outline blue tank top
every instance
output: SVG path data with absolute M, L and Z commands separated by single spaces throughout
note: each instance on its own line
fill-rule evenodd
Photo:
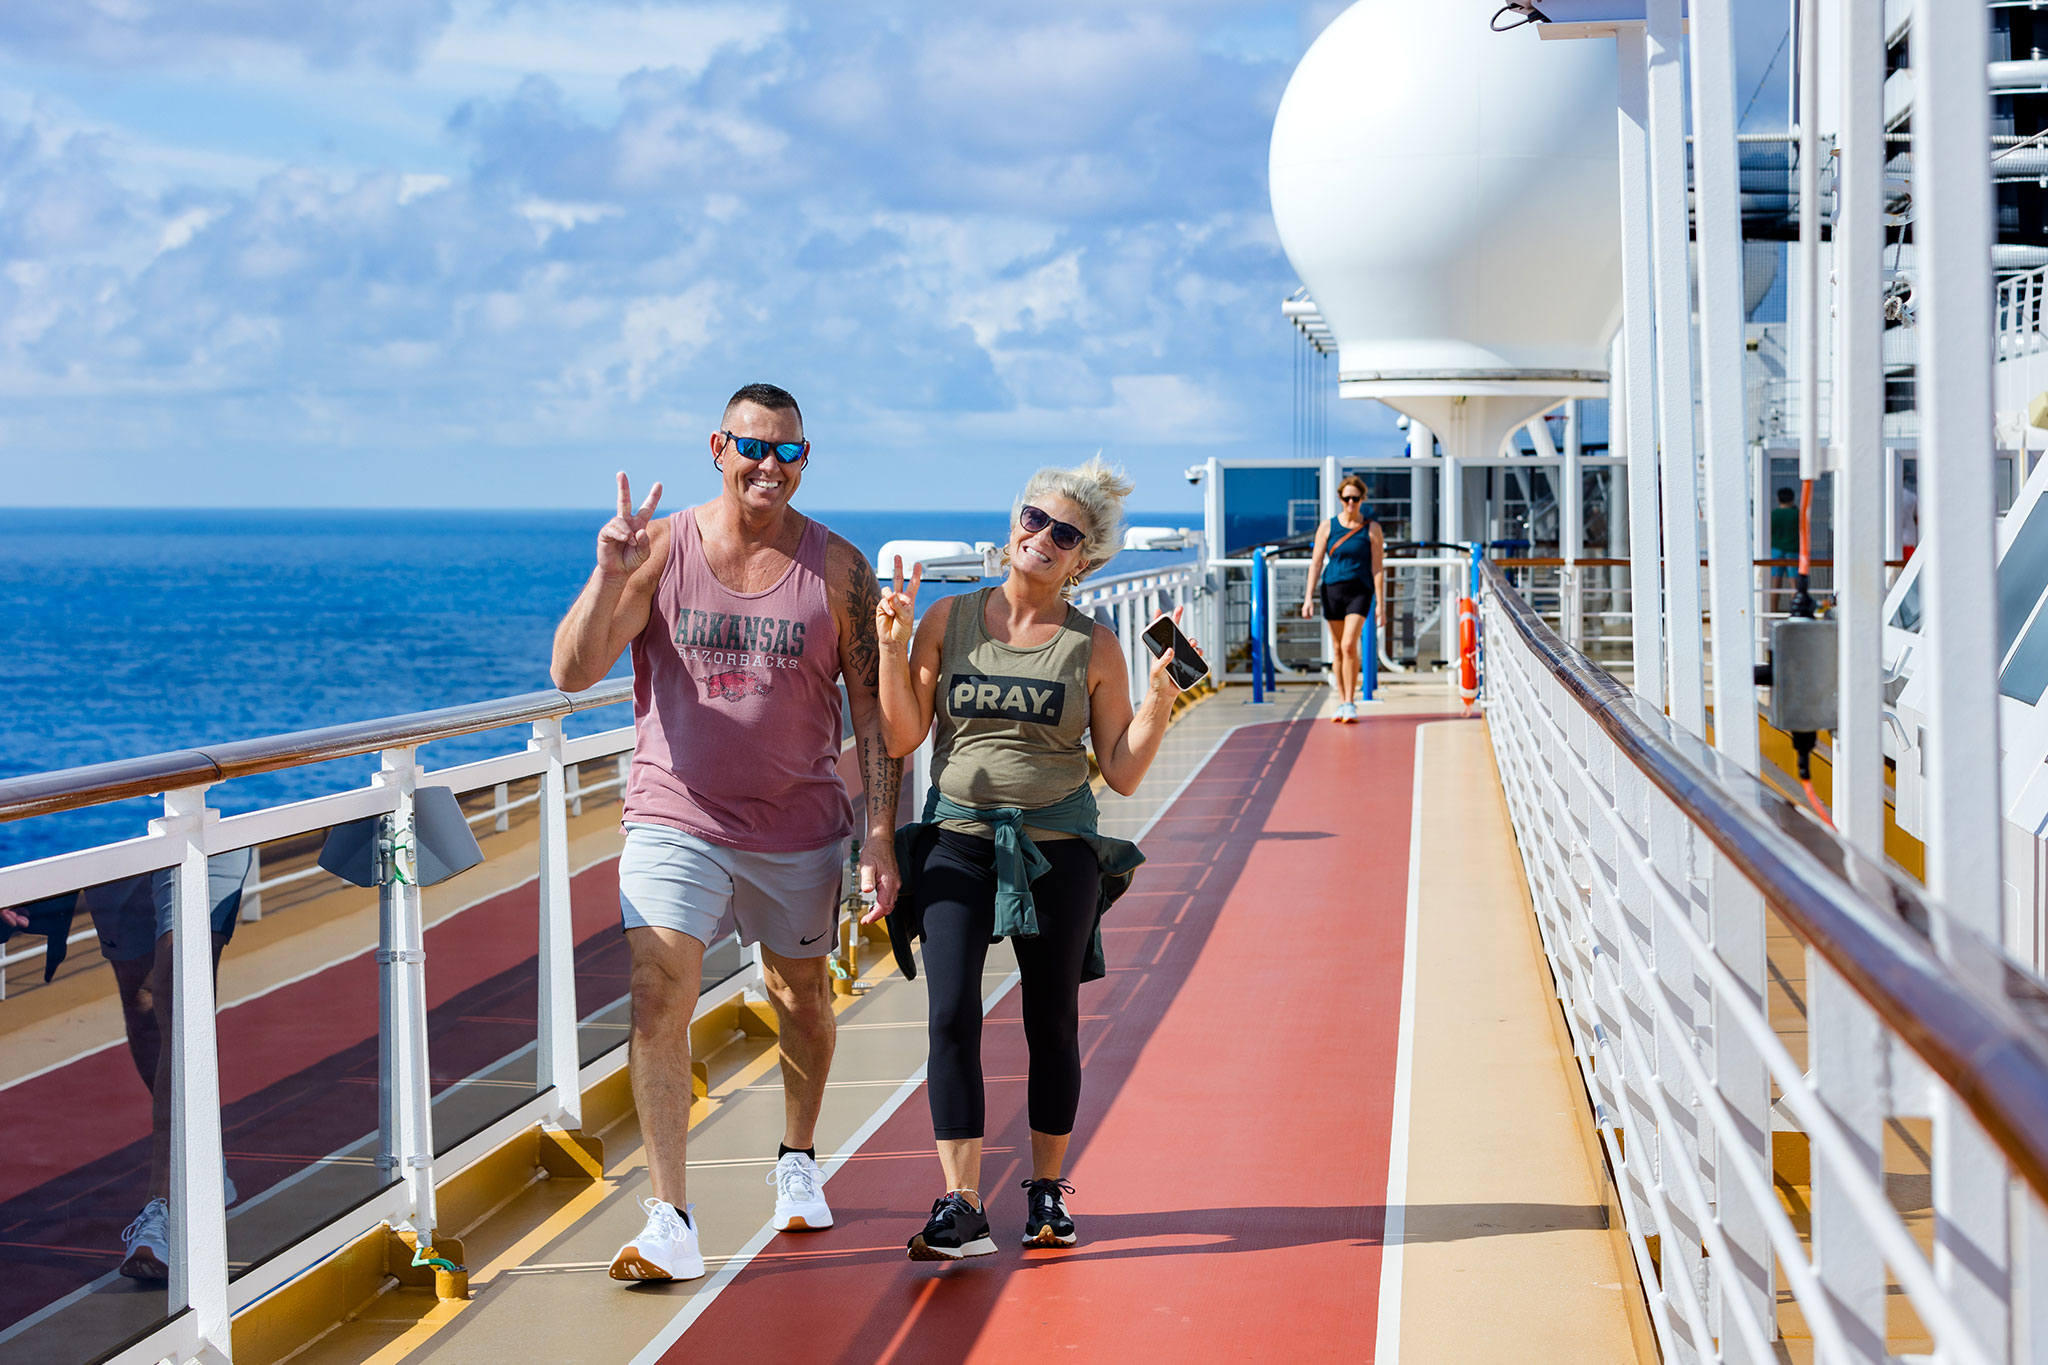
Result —
M 1373 523 L 1371 517 L 1353 534 L 1353 529 L 1343 525 L 1340 518 L 1332 517 L 1327 542 L 1328 550 L 1322 579 L 1326 582 L 1371 582 L 1371 535 Z

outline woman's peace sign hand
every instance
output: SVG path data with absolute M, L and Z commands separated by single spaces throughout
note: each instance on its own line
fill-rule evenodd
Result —
M 894 556 L 893 587 L 880 596 L 876 610 L 876 626 L 878 641 L 883 648 L 907 650 L 913 635 L 915 601 L 921 584 L 922 562 L 914 563 L 909 589 L 904 592 L 902 556 Z
M 621 472 L 617 474 L 617 513 L 599 532 L 597 543 L 597 561 L 600 572 L 609 577 L 629 576 L 646 562 L 650 553 L 651 536 L 648 529 L 661 495 L 662 485 L 657 481 L 652 487 L 645 502 L 636 511 L 633 507 L 627 473 Z

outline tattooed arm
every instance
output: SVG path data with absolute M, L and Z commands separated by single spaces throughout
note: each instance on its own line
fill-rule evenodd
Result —
M 866 807 L 860 864 L 861 890 L 874 893 L 877 907 L 866 919 L 878 918 L 892 909 L 900 880 L 894 858 L 894 833 L 901 786 L 901 761 L 890 757 L 884 738 L 878 697 L 879 655 L 875 618 L 879 597 L 877 581 L 863 554 L 837 535 L 830 537 L 826 582 L 839 630 L 841 671 L 847 694 Z

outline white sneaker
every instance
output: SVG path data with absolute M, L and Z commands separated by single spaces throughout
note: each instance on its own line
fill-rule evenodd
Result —
M 1357 712 L 1355 704 L 1348 701 L 1340 705 L 1337 718 L 1340 722 L 1347 723 L 1355 722 L 1357 718 Z
M 137 1280 L 164 1281 L 168 1280 L 167 1201 L 160 1197 L 148 1202 L 138 1216 L 123 1232 L 124 1260 L 119 1269 L 120 1275 Z
M 823 1173 L 813 1159 L 800 1152 L 790 1152 L 781 1157 L 766 1179 L 778 1189 L 773 1224 L 778 1231 L 825 1229 L 833 1225 L 832 1213 L 822 1195 Z
M 612 1279 L 625 1281 L 662 1280 L 692 1280 L 704 1276 L 706 1271 L 699 1245 L 699 1232 L 690 1216 L 691 1205 L 679 1213 L 672 1205 L 652 1197 L 641 1200 L 649 1218 L 641 1232 L 618 1251 L 608 1271 Z

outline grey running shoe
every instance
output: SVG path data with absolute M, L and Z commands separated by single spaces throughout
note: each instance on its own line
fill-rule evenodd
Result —
M 149 1201 L 137 1217 L 123 1232 L 124 1260 L 119 1269 L 121 1276 L 144 1281 L 164 1281 L 168 1280 L 167 1201 L 159 1196 Z

